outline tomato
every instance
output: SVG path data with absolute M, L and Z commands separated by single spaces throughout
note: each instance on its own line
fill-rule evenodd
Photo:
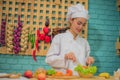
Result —
M 55 74 L 55 76 L 62 76 L 64 74 L 61 72 L 57 71 Z
M 66 75 L 72 76 L 73 73 L 72 70 L 68 69 L 66 71 Z
M 42 73 L 38 74 L 38 80 L 46 80 L 46 74 Z
M 31 70 L 28 70 L 24 72 L 24 76 L 28 78 L 32 78 L 32 74 L 33 74 Z

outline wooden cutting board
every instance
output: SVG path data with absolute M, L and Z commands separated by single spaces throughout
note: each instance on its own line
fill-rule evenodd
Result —
M 10 75 L 11 74 L 0 74 L 0 78 L 8 78 Z
M 52 78 L 57 79 L 77 79 L 81 77 L 78 76 L 47 76 L 47 78 L 51 78 L 54 79 Z
M 51 76 L 48 76 L 46 80 L 113 80 L 115 79 L 111 76 L 110 78 L 106 79 L 103 77 L 93 76 L 95 77 L 89 78 L 83 78 L 76 76 L 53 76 L 55 77 Z
M 0 76 L 0 78 L 12 78 L 10 79 L 20 78 L 21 74 L 11 74 L 1 73 Z

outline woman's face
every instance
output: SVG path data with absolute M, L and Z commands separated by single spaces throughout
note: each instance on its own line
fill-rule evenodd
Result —
M 87 20 L 84 18 L 74 18 L 76 19 L 71 19 L 70 22 L 71 24 L 70 29 L 74 35 L 78 35 L 82 30 L 84 26 L 85 27 Z

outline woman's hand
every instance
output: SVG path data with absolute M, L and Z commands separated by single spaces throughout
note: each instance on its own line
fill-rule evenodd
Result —
M 89 65 L 93 64 L 94 62 L 94 58 L 92 57 L 88 57 L 86 61 L 86 64 Z
M 68 60 L 72 60 L 74 63 L 76 60 L 76 58 L 73 52 L 69 52 L 71 53 L 65 54 L 65 59 Z

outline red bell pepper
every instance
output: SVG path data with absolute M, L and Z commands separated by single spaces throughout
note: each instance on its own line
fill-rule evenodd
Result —
M 38 50 L 39 50 L 38 38 L 37 38 L 35 43 L 37 51 Z
M 43 41 L 45 38 L 45 34 L 40 34 L 39 40 Z
M 38 28 L 37 33 L 37 37 L 41 36 L 40 35 L 40 30 Z
M 35 62 L 37 61 L 36 56 L 36 51 L 35 48 L 32 52 L 32 56 Z
M 51 37 L 49 36 L 45 36 L 45 41 L 44 39 L 45 43 L 49 43 L 51 41 Z

